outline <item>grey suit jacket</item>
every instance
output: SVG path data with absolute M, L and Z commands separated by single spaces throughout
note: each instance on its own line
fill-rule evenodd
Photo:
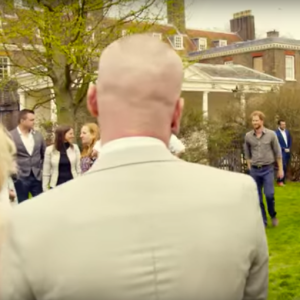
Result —
M 158 299 L 181 300 L 262 300 L 267 298 L 268 278 L 268 250 L 255 183 L 249 176 L 223 171 L 209 167 L 184 162 L 175 157 L 164 146 L 156 145 L 135 149 L 125 149 L 103 154 L 88 173 L 20 205 L 14 211 L 14 215 L 8 228 L 7 237 L 1 252 L 0 273 L 1 283 L 0 292 L 1 300 L 80 300 L 84 299 L 123 300 L 148 300 Z
M 26 149 L 18 131 L 17 128 L 9 132 L 16 146 L 17 150 L 18 177 L 25 178 L 30 175 L 31 171 L 32 171 L 37 180 L 42 180 L 42 170 L 45 151 L 46 147 L 44 139 L 41 133 L 34 131 L 33 135 L 35 144 L 34 149 L 31 156 Z

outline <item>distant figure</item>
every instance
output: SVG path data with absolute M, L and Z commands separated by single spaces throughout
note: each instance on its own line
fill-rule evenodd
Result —
M 282 155 L 283 169 L 284 175 L 282 179 L 278 178 L 277 182 L 279 186 L 284 186 L 286 182 L 286 178 L 287 168 L 291 157 L 291 153 L 292 141 L 290 133 L 286 128 L 286 122 L 283 120 L 279 120 L 278 123 L 278 130 L 277 128 L 276 133 L 282 151 Z
M 169 45 L 149 35 L 130 35 L 114 42 L 102 52 L 97 83 L 89 88 L 87 99 L 90 112 L 97 117 L 101 130 L 101 156 L 87 174 L 58 187 L 19 207 L 12 221 L 0 263 L 1 277 L 0 299 L 5 300 L 53 299 L 58 300 L 147 300 L 158 299 L 181 300 L 263 300 L 267 298 L 268 282 L 268 254 L 265 232 L 260 212 L 256 185 L 251 177 L 202 165 L 185 162 L 172 155 L 168 148 L 171 133 L 179 133 L 183 102 L 180 97 L 183 78 L 183 65 L 181 59 Z
M 43 169 L 43 190 L 46 191 L 57 186 L 65 183 L 77 177 L 81 174 L 80 163 L 80 151 L 78 146 L 74 144 L 74 130 L 69 126 L 59 126 L 55 132 L 55 136 L 54 145 L 48 146 L 46 150 Z
M 42 134 L 34 130 L 35 118 L 35 114 L 33 110 L 24 109 L 19 112 L 19 124 L 17 128 L 10 132 L 12 138 L 16 146 L 17 150 L 18 180 L 15 183 L 16 190 L 19 204 L 29 198 L 29 194 L 34 197 L 42 193 L 42 170 L 45 151 L 46 146 Z
M 259 111 L 256 111 L 251 114 L 251 118 L 253 129 L 245 135 L 245 156 L 247 161 L 248 169 L 250 170 L 250 174 L 256 182 L 258 191 L 262 215 L 265 226 L 267 226 L 267 218 L 265 208 L 263 201 L 262 188 L 266 198 L 269 215 L 271 217 L 273 226 L 277 226 L 278 224 L 277 214 L 275 209 L 274 186 L 274 163 L 277 162 L 279 168 L 277 177 L 281 179 L 283 175 L 282 156 L 280 146 L 275 132 L 264 127 L 264 121 L 265 117 L 263 113 Z
M 83 173 L 87 172 L 92 166 L 97 158 L 99 154 L 95 151 L 96 144 L 100 137 L 99 128 L 97 124 L 91 123 L 87 123 L 82 127 L 80 137 L 82 142 L 81 161 L 81 169 Z

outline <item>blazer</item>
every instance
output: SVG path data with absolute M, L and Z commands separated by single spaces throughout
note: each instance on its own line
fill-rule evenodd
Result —
M 0 298 L 4 300 L 20 299 L 25 300 L 39 299 L 74 300 L 90 299 L 137 300 L 164 299 L 181 300 L 185 299 L 226 300 L 266 299 L 268 286 L 268 253 L 265 230 L 261 215 L 256 184 L 250 176 L 216 169 L 211 167 L 185 162 L 172 155 L 163 142 L 151 145 L 143 145 L 106 152 L 103 147 L 100 157 L 89 172 L 19 206 L 12 219 L 1 255 L 0 268 L 1 287 Z
M 279 143 L 281 147 L 282 151 L 283 152 L 285 153 L 284 149 L 288 148 L 289 149 L 290 149 L 292 145 L 292 141 L 290 133 L 288 130 L 284 130 L 286 131 L 287 139 L 287 145 L 284 139 L 280 130 L 281 129 L 278 129 L 275 131 L 278 138 Z
M 46 145 L 42 134 L 37 131 L 33 131 L 34 145 L 33 153 L 30 155 L 26 149 L 24 144 L 17 129 L 17 128 L 10 132 L 11 137 L 15 144 L 17 149 L 17 154 L 18 176 L 20 179 L 24 179 L 30 175 L 32 171 L 36 179 L 40 181 L 42 180 L 42 170 L 45 151 Z
M 60 153 L 59 151 L 55 150 L 53 145 L 46 147 L 44 164 L 43 165 L 43 178 L 42 183 L 43 187 L 43 191 L 48 190 L 50 186 L 52 188 L 56 186 L 59 175 L 59 171 Z M 75 147 L 69 147 L 67 150 L 67 155 L 69 159 L 71 167 L 71 172 L 74 178 L 78 177 L 81 173 L 80 164 L 80 158 L 81 156 L 79 148 L 77 145 L 72 145 Z

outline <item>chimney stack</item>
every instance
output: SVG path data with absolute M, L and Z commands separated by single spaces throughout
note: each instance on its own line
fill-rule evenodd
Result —
M 173 25 L 178 29 L 180 33 L 184 33 L 186 30 L 185 10 L 185 0 L 167 0 L 167 18 L 168 24 L 172 24 Z
M 252 14 L 251 10 L 248 10 L 237 13 L 234 13 L 233 18 L 230 22 L 231 32 L 237 33 L 244 41 L 250 40 L 254 40 L 255 38 L 255 22 L 254 17 Z
M 270 38 L 278 38 L 279 36 L 279 32 L 275 30 L 267 32 L 267 37 Z

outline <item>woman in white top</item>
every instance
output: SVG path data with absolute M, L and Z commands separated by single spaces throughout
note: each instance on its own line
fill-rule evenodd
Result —
M 53 188 L 75 178 L 81 174 L 80 163 L 80 151 L 77 145 L 73 144 L 74 138 L 74 133 L 73 129 L 69 126 L 59 126 L 55 132 L 55 139 L 54 144 L 46 148 L 44 163 L 43 168 L 43 190 L 45 191 L 49 189 L 49 188 Z

